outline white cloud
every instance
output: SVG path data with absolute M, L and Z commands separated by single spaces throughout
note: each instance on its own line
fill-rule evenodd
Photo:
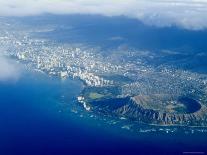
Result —
M 61 14 L 98 14 L 108 16 L 118 16 L 123 15 L 131 18 L 135 18 L 140 20 L 145 23 L 152 25 L 161 26 L 169 26 L 174 25 L 188 29 L 203 29 L 207 28 L 207 0 L 0 0 L 0 16 L 16 16 L 35 15 L 44 13 Z
M 0 82 L 3 81 L 8 81 L 13 80 L 11 81 L 15 80 L 13 81 L 19 80 L 17 79 L 21 76 L 20 75 L 21 70 L 19 65 L 15 62 L 11 60 L 0 55 Z

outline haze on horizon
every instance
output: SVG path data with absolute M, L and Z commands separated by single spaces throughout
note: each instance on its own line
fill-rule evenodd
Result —
M 0 0 L 0 16 L 32 16 L 44 14 L 81 14 L 100 15 L 112 17 L 113 16 L 125 16 L 131 18 L 137 19 L 141 21 L 146 24 L 161 27 L 166 27 L 175 26 L 186 29 L 191 30 L 202 30 L 207 28 L 207 1 L 203 0 L 126 0 L 107 0 L 103 1 L 97 0 L 26 0 L 28 1 L 20 0 Z

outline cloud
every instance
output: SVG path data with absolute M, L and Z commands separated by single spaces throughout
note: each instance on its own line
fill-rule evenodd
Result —
M 10 81 L 10 80 L 14 81 L 18 80 L 18 79 L 20 76 L 21 70 L 19 65 L 15 62 L 14 61 L 4 57 L 0 55 L 0 82 L 5 81 Z
M 139 20 L 147 24 L 163 27 L 166 26 L 178 26 L 183 28 L 188 29 L 198 30 L 207 28 L 207 0 L 0 0 L 0 16 L 21 16 L 36 15 L 45 13 L 60 14 L 97 14 L 107 16 L 118 16 L 122 15 L 130 18 L 134 18 Z

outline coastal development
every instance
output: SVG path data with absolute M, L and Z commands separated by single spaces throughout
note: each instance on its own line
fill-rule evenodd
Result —
M 83 91 L 77 99 L 80 104 L 88 111 L 101 112 L 115 115 L 118 117 L 123 117 L 149 124 L 162 125 L 206 126 L 207 126 L 207 76 L 167 65 L 153 65 L 153 60 L 163 56 L 156 53 L 130 48 L 123 48 L 111 49 L 104 54 L 102 53 L 102 49 L 98 47 L 81 44 L 58 43 L 50 40 L 37 37 L 33 34 L 39 33 L 40 30 L 24 28 L 24 30 L 16 28 L 8 23 L 3 22 L 0 26 L 0 41 L 2 51 L 4 56 L 7 56 L 19 61 L 31 69 L 43 72 L 51 76 L 57 76 L 61 78 L 76 78 L 81 80 L 85 86 Z M 45 29 L 41 31 L 52 31 Z

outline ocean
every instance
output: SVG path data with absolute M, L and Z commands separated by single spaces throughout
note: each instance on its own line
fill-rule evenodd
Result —
M 102 115 L 87 111 L 78 103 L 76 99 L 84 87 L 82 82 L 77 79 L 68 78 L 63 80 L 57 77 L 52 77 L 34 70 L 25 69 L 18 80 L 0 81 L 0 155 L 116 155 L 127 155 L 164 154 L 168 155 L 183 154 L 203 154 L 207 152 L 207 140 L 206 136 L 207 130 L 198 132 L 195 130 L 185 130 L 185 127 L 172 127 L 156 128 L 134 122 Z M 110 55 L 110 51 L 118 47 L 125 49 L 127 46 L 154 53 L 154 58 L 144 57 L 147 64 L 158 67 L 163 64 L 195 73 L 202 74 L 207 74 L 206 60 L 207 56 L 206 51 L 207 46 L 206 41 L 207 31 L 191 31 L 180 29 L 175 27 L 165 28 L 159 28 L 145 25 L 133 19 L 129 20 L 124 17 L 111 18 L 99 16 L 82 16 L 78 15 L 70 16 L 60 16 L 48 15 L 50 16 L 27 17 L 14 19 L 14 22 L 8 31 L 14 27 L 21 30 L 23 29 L 36 31 L 29 36 L 35 38 L 48 39 L 60 44 L 67 43 L 83 44 L 92 47 L 94 46 L 100 48 L 103 55 Z M 12 46 L 9 51 L 14 50 Z
M 79 80 L 69 79 L 62 80 L 55 77 L 50 77 L 42 73 L 26 70 L 22 75 L 18 81 L 14 81 L 0 82 L 0 155 L 56 155 L 97 154 L 101 155 L 114 154 L 171 154 L 181 154 L 184 152 L 194 151 L 203 152 L 206 148 L 206 139 L 203 133 L 188 134 L 178 133 L 162 133 L 164 134 L 154 132 L 146 133 L 136 133 L 126 129 L 117 127 L 116 125 L 109 125 L 99 119 L 94 119 L 94 117 L 87 117 L 89 116 L 76 102 L 76 98 L 84 86 Z

